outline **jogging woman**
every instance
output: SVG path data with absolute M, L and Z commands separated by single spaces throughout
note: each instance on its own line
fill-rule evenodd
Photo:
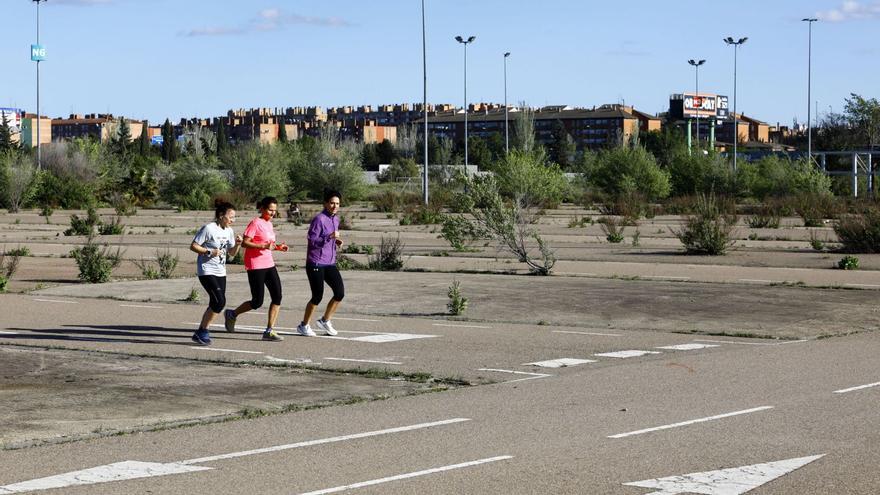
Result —
M 338 334 L 331 322 L 332 317 L 344 297 L 344 284 L 336 263 L 337 248 L 343 245 L 339 230 L 339 218 L 337 214 L 340 206 L 341 194 L 337 191 L 326 191 L 324 197 L 323 211 L 312 219 L 307 236 L 308 242 L 306 264 L 306 270 L 312 297 L 306 306 L 302 322 L 297 326 L 297 332 L 304 336 L 316 336 L 309 323 L 315 310 L 322 300 L 325 281 L 331 288 L 334 294 L 327 306 L 323 317 L 316 321 L 316 326 L 328 335 L 333 336 Z
M 272 222 L 277 213 L 277 199 L 273 197 L 265 197 L 257 205 L 261 214 L 249 223 L 244 233 L 242 244 L 245 248 L 244 261 L 251 293 L 251 300 L 243 303 L 234 310 L 225 310 L 225 326 L 227 331 L 234 332 L 237 316 L 263 306 L 265 288 L 269 291 L 271 302 L 268 312 L 268 322 L 261 339 L 269 341 L 280 341 L 284 339 L 275 332 L 273 328 L 279 314 L 282 297 L 281 283 L 272 254 L 273 250 L 285 252 L 290 248 L 284 243 L 277 244 Z
M 236 220 L 236 212 L 234 206 L 230 203 L 218 200 L 215 204 L 215 217 L 213 221 L 201 227 L 194 237 L 190 247 L 191 251 L 198 253 L 197 264 L 197 273 L 199 281 L 209 295 L 209 306 L 203 314 L 199 328 L 192 337 L 192 341 L 200 345 L 211 345 L 211 338 L 208 330 L 216 315 L 222 311 L 226 304 L 226 263 L 228 256 L 235 256 L 239 250 L 242 237 L 236 237 L 231 226 Z

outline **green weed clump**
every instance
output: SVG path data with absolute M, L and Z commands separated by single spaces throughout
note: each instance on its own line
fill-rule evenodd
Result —
M 449 299 L 447 306 L 450 314 L 455 316 L 462 315 L 468 307 L 468 299 L 462 295 L 460 281 L 454 279 L 452 284 L 448 289 L 447 295 Z
M 730 237 L 736 222 L 736 215 L 724 214 L 721 203 L 712 193 L 708 196 L 701 195 L 694 205 L 694 213 L 687 218 L 681 230 L 674 232 L 684 246 L 687 254 L 723 255 L 736 242 Z
M 110 251 L 109 247 L 105 246 L 100 246 L 94 242 L 94 232 L 88 236 L 87 242 L 81 247 L 71 251 L 71 256 L 74 257 L 79 269 L 79 273 L 78 277 L 82 280 L 89 283 L 101 283 L 109 281 L 113 269 L 117 267 L 121 261 L 121 253 L 118 249 L 115 253 Z
M 842 244 L 842 251 L 852 253 L 880 253 L 880 209 L 870 209 L 861 214 L 850 214 L 841 216 L 834 225 L 834 230 Z
M 854 256 L 847 255 L 842 258 L 838 263 L 837 268 L 844 270 L 857 270 L 859 267 L 859 259 Z

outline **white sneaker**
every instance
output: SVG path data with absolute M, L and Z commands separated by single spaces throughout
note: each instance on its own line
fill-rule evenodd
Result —
M 297 333 L 302 336 L 311 337 L 317 336 L 316 335 L 314 331 L 313 331 L 309 325 L 299 324 L 297 328 Z
M 331 322 L 322 318 L 315 321 L 317 326 L 317 327 L 324 331 L 326 335 L 331 336 L 336 336 L 338 332 L 333 326 Z

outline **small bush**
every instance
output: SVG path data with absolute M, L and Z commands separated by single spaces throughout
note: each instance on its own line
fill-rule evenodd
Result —
M 368 245 L 359 245 L 353 242 L 344 246 L 341 252 L 347 254 L 363 254 L 372 255 L 374 252 L 374 246 Z
M 871 209 L 862 214 L 849 214 L 841 216 L 835 224 L 834 229 L 842 245 L 842 251 L 852 253 L 880 253 L 880 209 Z
M 70 222 L 70 228 L 64 231 L 64 236 L 77 236 L 81 235 L 85 236 L 89 236 L 93 234 L 96 227 L 100 222 L 99 218 L 96 211 L 93 207 L 88 207 L 86 218 L 81 218 L 77 215 L 71 215 Z
M 839 260 L 837 267 L 843 270 L 857 270 L 859 267 L 859 260 L 857 257 L 848 255 Z
M 734 243 L 731 233 L 736 222 L 736 216 L 723 213 L 721 204 L 713 193 L 708 196 L 701 195 L 694 205 L 695 213 L 687 218 L 683 227 L 680 231 L 674 232 L 685 247 L 687 254 L 723 255 Z
M 98 230 L 99 234 L 104 235 L 119 235 L 123 234 L 125 226 L 121 222 L 121 216 L 116 216 L 113 221 L 109 223 L 99 222 L 98 226 Z
M 606 236 L 606 240 L 610 243 L 619 243 L 623 241 L 624 237 L 624 221 L 616 217 L 603 217 L 600 222 L 600 226 L 603 232 Z
M 810 244 L 813 249 L 817 251 L 824 251 L 825 247 L 825 241 L 818 238 L 818 233 L 814 230 L 810 230 Z
M 400 225 L 429 225 L 442 223 L 444 219 L 444 215 L 436 208 L 429 206 L 420 205 L 416 207 L 407 207 L 403 216 L 400 220 Z
M 31 252 L 28 247 L 19 246 L 17 248 L 9 250 L 5 254 L 9 256 L 20 257 L 27 257 L 31 255 Z
M 198 302 L 200 299 L 200 295 L 198 291 L 197 291 L 195 287 L 192 287 L 190 292 L 189 295 L 182 299 L 182 301 L 189 302 Z
M 336 265 L 339 270 L 362 270 L 367 268 L 367 266 L 359 262 L 348 256 L 344 255 L 337 256 Z
M 20 260 L 20 255 L 10 253 L 0 253 L 0 293 L 6 292 L 9 280 L 10 280 L 17 270 Z
M 371 256 L 368 265 L 370 269 L 382 271 L 398 271 L 403 268 L 404 262 L 402 259 L 402 253 L 404 246 L 398 234 L 397 238 L 388 238 L 382 237 L 380 242 L 379 251 L 375 256 Z
M 373 195 L 371 199 L 376 212 L 401 212 L 406 205 L 417 206 L 421 201 L 418 195 L 413 193 L 402 193 L 394 191 L 385 191 Z
M 580 227 L 583 228 L 594 223 L 591 217 L 580 217 L 576 216 L 569 221 L 568 228 L 576 228 Z
M 71 256 L 74 257 L 79 268 L 79 278 L 84 281 L 90 283 L 100 283 L 107 282 L 110 278 L 113 268 L 117 267 L 121 261 L 121 252 L 117 249 L 116 253 L 111 253 L 109 249 L 106 245 L 100 246 L 94 242 L 94 232 L 88 236 L 87 243 L 81 247 L 71 251 Z
M 805 227 L 819 227 L 823 225 L 823 219 L 836 217 L 839 209 L 834 197 L 828 194 L 817 194 L 805 193 L 797 196 L 795 202 L 795 208 L 797 213 L 803 220 Z
M 480 231 L 477 225 L 458 215 L 446 215 L 443 219 L 440 237 L 446 240 L 455 251 L 468 251 L 473 249 L 469 246 L 485 235 Z
M 759 207 L 753 216 L 749 217 L 746 221 L 750 228 L 767 228 L 778 229 L 780 225 L 780 216 L 777 210 L 770 206 L 764 205 Z
M 453 284 L 448 289 L 447 295 L 449 299 L 447 306 L 450 314 L 456 316 L 462 315 L 468 307 L 468 299 L 462 295 L 459 281 L 454 279 Z

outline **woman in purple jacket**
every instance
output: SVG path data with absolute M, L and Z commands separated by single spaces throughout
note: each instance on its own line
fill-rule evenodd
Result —
M 332 288 L 333 295 L 322 318 L 316 320 L 317 327 L 324 331 L 326 335 L 333 336 L 338 334 L 331 322 L 332 317 L 344 297 L 344 284 L 336 263 L 337 249 L 343 245 L 339 230 L 339 218 L 337 214 L 340 206 L 341 194 L 337 191 L 325 191 L 323 210 L 311 220 L 307 236 L 308 243 L 307 248 L 306 269 L 312 296 L 305 309 L 303 320 L 297 327 L 297 332 L 304 336 L 316 336 L 309 324 L 315 310 L 322 300 L 325 282 Z

